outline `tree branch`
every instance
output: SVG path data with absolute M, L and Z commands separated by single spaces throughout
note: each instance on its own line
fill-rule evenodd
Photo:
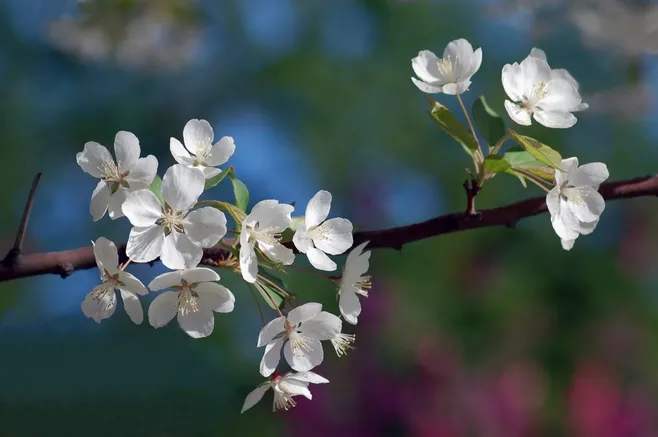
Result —
M 400 249 L 405 244 L 443 234 L 484 227 L 501 226 L 513 227 L 518 221 L 547 211 L 544 197 L 536 197 L 505 206 L 491 209 L 481 210 L 475 216 L 464 212 L 444 215 L 416 224 L 380 230 L 358 232 L 354 234 L 354 245 L 370 240 L 369 248 L 389 248 Z M 77 249 L 44 253 L 23 254 L 12 264 L 0 263 L 0 282 L 24 277 L 46 274 L 57 274 L 65 278 L 75 271 L 95 267 L 95 260 L 91 246 Z M 658 196 L 658 175 L 602 184 L 599 191 L 606 200 L 610 200 L 648 196 Z M 223 248 L 205 249 L 202 263 L 212 265 L 227 255 Z

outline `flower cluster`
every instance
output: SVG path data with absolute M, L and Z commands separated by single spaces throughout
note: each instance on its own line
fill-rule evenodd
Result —
M 599 185 L 609 177 L 607 166 L 599 162 L 578 166 L 578 158 L 562 159 L 559 152 L 535 139 L 505 128 L 503 121 L 482 97 L 473 104 L 473 115 L 481 131 L 489 142 L 488 150 L 484 149 L 480 137 L 460 95 L 468 90 L 473 76 L 479 69 L 482 59 L 482 48 L 474 50 L 467 40 L 459 39 L 449 43 L 440 58 L 430 51 L 423 50 L 410 62 L 417 78 L 412 77 L 412 82 L 423 92 L 431 94 L 440 93 L 456 95 L 467 122 L 468 129 L 459 124 L 446 107 L 435 101 L 431 115 L 443 129 L 461 144 L 473 160 L 474 168 L 470 183 L 479 190 L 485 182 L 500 173 L 510 174 L 520 179 L 522 183 L 531 182 L 547 192 L 546 203 L 551 216 L 551 223 L 565 250 L 570 250 L 578 236 L 593 232 L 605 207 L 604 199 L 598 192 Z M 578 122 L 574 113 L 589 108 L 581 99 L 578 83 L 567 70 L 551 68 L 543 51 L 534 47 L 523 61 L 503 66 L 501 76 L 502 86 L 508 98 L 504 103 L 505 110 L 513 122 L 522 126 L 530 126 L 533 120 L 548 128 L 570 128 Z M 502 150 L 507 141 L 514 141 L 521 149 Z
M 138 138 L 130 132 L 117 132 L 114 145 L 116 161 L 104 146 L 90 141 L 76 157 L 83 171 L 100 180 L 92 193 L 90 211 L 94 221 L 100 220 L 107 211 L 112 220 L 125 216 L 132 226 L 125 248 L 125 260 L 121 261 L 120 249 L 111 241 L 102 236 L 92 243 L 101 281 L 83 300 L 81 307 L 83 314 L 99 323 L 115 314 L 118 291 L 131 322 L 142 324 L 144 316 L 140 296 L 159 291 L 148 307 L 148 321 L 153 328 L 162 328 L 175 317 L 181 329 L 192 338 L 205 338 L 213 333 L 215 313 L 231 313 L 237 300 L 232 291 L 220 284 L 218 269 L 236 273 L 260 294 L 277 316 L 263 327 L 257 339 L 257 346 L 265 348 L 259 371 L 267 380 L 246 397 L 243 411 L 255 405 L 269 388 L 274 390 L 274 410 L 286 410 L 295 405 L 294 396 L 312 397 L 307 385 L 329 382 L 312 371 L 325 359 L 322 341 L 330 341 L 339 357 L 352 347 L 356 336 L 344 332 L 341 318 L 322 309 L 322 304 L 312 302 L 292 307 L 293 296 L 277 278 L 277 274 L 295 262 L 297 252 L 305 255 L 314 268 L 327 272 L 337 271 L 337 264 L 329 257 L 343 254 L 353 246 L 353 225 L 348 219 L 328 218 L 333 196 L 323 189 L 310 198 L 303 217 L 293 217 L 294 206 L 270 199 L 260 201 L 247 213 L 248 189 L 236 176 L 233 168 L 216 168 L 227 162 L 235 151 L 234 138 L 224 137 L 214 144 L 214 131 L 207 121 L 194 119 L 185 124 L 182 143 L 173 137 L 170 141 L 170 151 L 176 163 L 166 170 L 161 180 L 157 174 L 158 160 L 152 155 L 142 158 Z M 347 255 L 342 277 L 326 277 L 338 283 L 339 310 L 346 322 L 356 325 L 361 308 L 358 296 L 366 296 L 371 281 L 367 275 L 370 253 L 363 242 Z M 132 263 L 148 263 L 158 259 L 170 270 L 156 277 L 147 286 L 125 269 Z M 236 201 L 200 200 L 204 192 L 225 180 L 231 180 Z M 279 371 L 281 353 L 292 372 Z M 228 213 L 235 228 L 229 231 Z M 226 238 L 229 232 L 237 238 Z

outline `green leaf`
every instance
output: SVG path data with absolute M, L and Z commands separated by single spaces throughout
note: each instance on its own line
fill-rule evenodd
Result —
M 217 175 L 212 178 L 206 180 L 204 189 L 207 190 L 216 186 L 223 181 L 226 177 L 231 175 L 234 172 L 233 167 L 229 167 L 229 168 L 223 171 L 222 171 Z
M 264 270 L 258 272 L 259 280 L 254 285 L 264 300 L 272 309 L 276 310 L 281 307 L 286 300 L 293 297 L 286 289 L 286 287 L 282 279 L 269 273 Z
M 488 156 L 484 162 L 484 167 L 486 172 L 492 174 L 501 173 L 506 171 L 510 168 L 510 164 L 502 157 L 494 156 Z
M 529 153 L 540 162 L 554 168 L 559 168 L 562 160 L 560 153 L 548 146 L 531 137 L 522 135 L 512 130 L 509 130 L 511 137 Z
M 156 175 L 151 184 L 149 188 L 151 192 L 153 192 L 159 200 L 163 203 L 164 203 L 164 201 L 162 195 L 162 191 L 161 187 L 162 183 L 162 178 L 161 180 L 160 176 Z
M 244 183 L 239 179 L 232 174 L 229 176 L 232 182 L 236 206 L 242 210 L 242 211 L 246 211 L 249 201 L 249 193 L 248 189 Z
M 449 109 L 438 102 L 434 101 L 433 106 L 430 113 L 435 122 L 449 135 L 463 147 L 467 154 L 473 156 L 478 147 L 476 140 L 468 129 L 456 119 Z
M 540 161 L 528 151 L 511 151 L 504 154 L 503 158 L 509 165 L 509 169 L 505 170 L 506 173 L 516 176 L 520 180 L 524 187 L 527 187 L 526 180 L 528 176 L 552 182 L 554 178 L 555 169 L 545 164 Z
M 499 139 L 505 135 L 505 125 L 503 119 L 488 104 L 484 96 L 480 96 L 473 104 L 472 111 L 475 122 L 481 133 L 492 147 Z

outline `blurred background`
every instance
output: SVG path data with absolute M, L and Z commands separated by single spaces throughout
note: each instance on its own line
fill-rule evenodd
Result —
M 503 114 L 502 65 L 523 59 L 534 45 L 546 50 L 551 66 L 566 68 L 578 79 L 589 108 L 574 128 L 561 132 L 536 126 L 521 130 L 584 162 L 606 161 L 615 180 L 657 172 L 658 6 L 653 1 L 483 0 L 435 1 L 317 0 L 150 1 L 126 0 L 1 0 L 0 5 L 0 163 L 0 250 L 9 249 L 33 175 L 43 170 L 27 244 L 30 251 L 77 248 L 102 235 L 125 242 L 129 228 L 127 221 L 91 223 L 87 205 L 95 182 L 75 165 L 75 155 L 89 139 L 111 146 L 116 130 L 132 130 L 140 139 L 143 152 L 157 155 L 162 171 L 173 162 L 168 150 L 169 136 L 180 137 L 189 118 L 208 118 L 218 136 L 233 135 L 238 149 L 230 162 L 252 191 L 252 202 L 270 197 L 302 206 L 320 188 L 334 193 L 334 214 L 351 218 L 360 230 L 406 224 L 464 208 L 465 154 L 429 119 L 427 99 L 411 83 L 410 59 L 422 48 L 440 53 L 447 42 L 463 36 L 484 50 L 483 64 L 465 98 L 468 104 L 482 94 Z M 234 313 L 217 316 L 213 336 L 193 342 L 173 323 L 160 330 L 132 325 L 121 309 L 99 326 L 82 315 L 79 302 L 98 281 L 97 271 L 80 271 L 65 280 L 52 275 L 0 283 L 0 436 L 344 435 L 491 436 L 658 436 L 658 204 L 651 198 L 609 203 L 596 233 L 579 239 L 572 252 L 563 252 L 546 215 L 524 220 L 515 229 L 491 228 L 444 236 L 408 245 L 402 251 L 376 250 L 371 263 L 376 286 L 364 303 L 356 350 L 341 360 L 330 354 L 318 371 L 332 383 L 313 387 L 314 401 L 301 399 L 297 408 L 285 414 L 271 414 L 271 395 L 246 415 L 238 414 L 245 394 L 261 381 L 258 366 L 262 351 L 255 348 L 261 318 L 247 288 L 228 274 L 224 277 L 238 299 Z M 532 187 L 524 190 L 513 177 L 498 177 L 478 197 L 478 207 L 492 207 L 542 193 Z M 334 288 L 302 271 L 288 278 L 300 300 L 319 300 L 335 312 Z M 145 283 L 163 270 L 158 265 L 130 267 Z M 454 98 L 439 95 L 439 100 L 456 110 Z M 229 196 L 220 186 L 210 196 Z

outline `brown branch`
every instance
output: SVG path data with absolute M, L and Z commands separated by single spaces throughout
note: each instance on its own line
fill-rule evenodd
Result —
M 479 211 L 477 215 L 471 215 L 466 212 L 443 215 L 420 223 L 381 230 L 358 232 L 354 234 L 354 245 L 370 240 L 369 248 L 389 248 L 400 249 L 405 244 L 443 234 L 484 227 L 499 226 L 513 227 L 519 220 L 542 213 L 547 211 L 544 197 L 536 197 L 502 207 Z M 0 264 L 0 281 L 45 274 L 57 274 L 65 278 L 75 271 L 95 267 L 95 261 L 91 247 L 83 247 L 77 249 L 45 253 L 22 254 L 13 265 Z M 606 200 L 647 196 L 658 196 L 658 175 L 602 184 L 599 191 Z M 226 258 L 226 251 L 220 248 L 214 248 L 205 250 L 203 263 L 212 265 L 214 260 Z
M 15 241 L 13 246 L 2 261 L 2 264 L 9 266 L 15 264 L 22 252 L 24 240 L 32 209 L 35 195 L 42 173 L 38 172 L 33 179 L 32 185 L 27 198 L 23 213 L 16 236 Z

